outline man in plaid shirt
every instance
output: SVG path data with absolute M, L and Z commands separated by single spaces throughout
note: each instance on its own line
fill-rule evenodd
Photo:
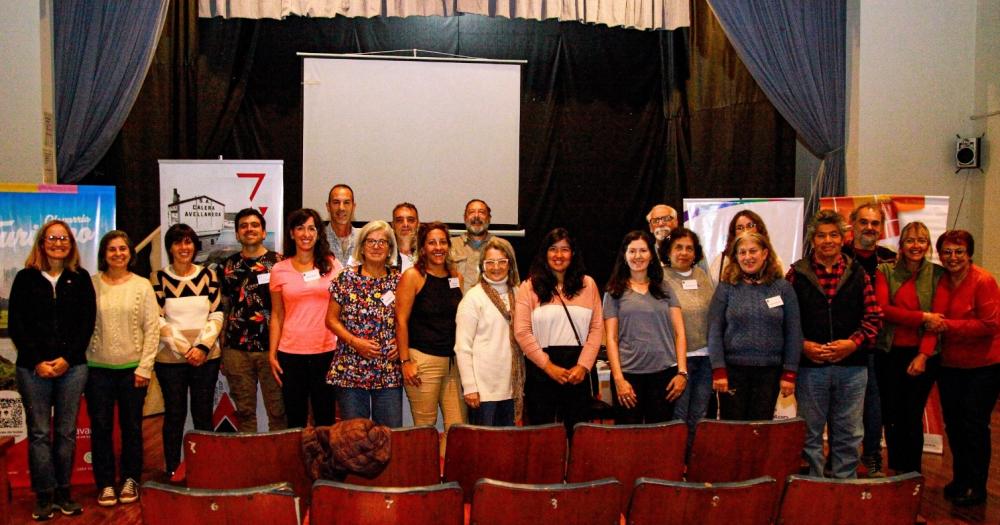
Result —
M 799 301 L 804 339 L 796 390 L 799 415 L 807 422 L 807 433 L 804 452 L 813 476 L 824 476 L 823 431 L 827 425 L 833 478 L 854 478 L 859 460 L 859 448 L 863 435 L 862 419 L 865 391 L 868 378 L 868 354 L 873 348 L 882 323 L 882 314 L 877 304 L 872 283 L 861 265 L 841 252 L 846 224 L 840 215 L 830 210 L 821 210 L 808 222 L 807 235 L 813 249 L 813 254 L 794 263 L 786 277 L 795 290 Z

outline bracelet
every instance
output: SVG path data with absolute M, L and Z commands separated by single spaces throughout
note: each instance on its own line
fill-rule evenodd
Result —
M 411 363 L 412 361 L 412 359 L 409 358 L 401 360 L 401 364 Z
M 679 371 L 678 370 L 677 375 L 684 377 L 687 381 L 688 377 L 688 372 L 686 371 Z

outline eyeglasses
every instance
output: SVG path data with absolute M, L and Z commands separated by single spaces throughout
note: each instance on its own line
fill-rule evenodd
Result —
M 735 232 L 742 232 L 750 230 L 756 230 L 757 226 L 755 222 L 751 222 L 743 225 L 735 225 Z
M 506 266 L 510 263 L 508 259 L 504 258 L 505 259 L 488 259 L 483 261 L 484 267 L 493 267 Z
M 45 237 L 45 240 L 52 243 L 63 242 L 69 242 L 70 238 L 69 236 L 59 235 L 49 235 Z
M 388 246 L 388 241 L 383 239 L 375 239 L 369 238 L 364 240 L 367 247 L 374 248 L 382 248 Z
M 675 220 L 675 217 L 671 215 L 656 217 L 652 217 L 649 222 L 654 225 L 661 225 L 666 224 Z
M 944 249 L 939 252 L 942 257 L 949 257 L 954 256 L 959 257 L 964 256 L 967 252 L 966 248 L 959 248 L 955 249 Z

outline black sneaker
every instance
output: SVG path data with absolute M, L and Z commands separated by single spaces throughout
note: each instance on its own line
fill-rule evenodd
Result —
M 54 515 L 52 500 L 52 495 L 50 494 L 38 494 L 36 498 L 36 503 L 32 512 L 32 518 L 37 521 L 46 521 L 52 518 Z
M 65 515 L 70 516 L 78 515 L 82 513 L 83 509 L 82 505 L 72 500 L 68 488 L 61 488 L 56 490 L 55 499 L 53 506 L 59 510 Z

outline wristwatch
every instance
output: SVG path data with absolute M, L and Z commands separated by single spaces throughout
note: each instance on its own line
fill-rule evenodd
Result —
M 682 376 L 686 379 L 688 379 L 688 372 L 686 371 L 679 371 L 678 370 L 677 375 Z

